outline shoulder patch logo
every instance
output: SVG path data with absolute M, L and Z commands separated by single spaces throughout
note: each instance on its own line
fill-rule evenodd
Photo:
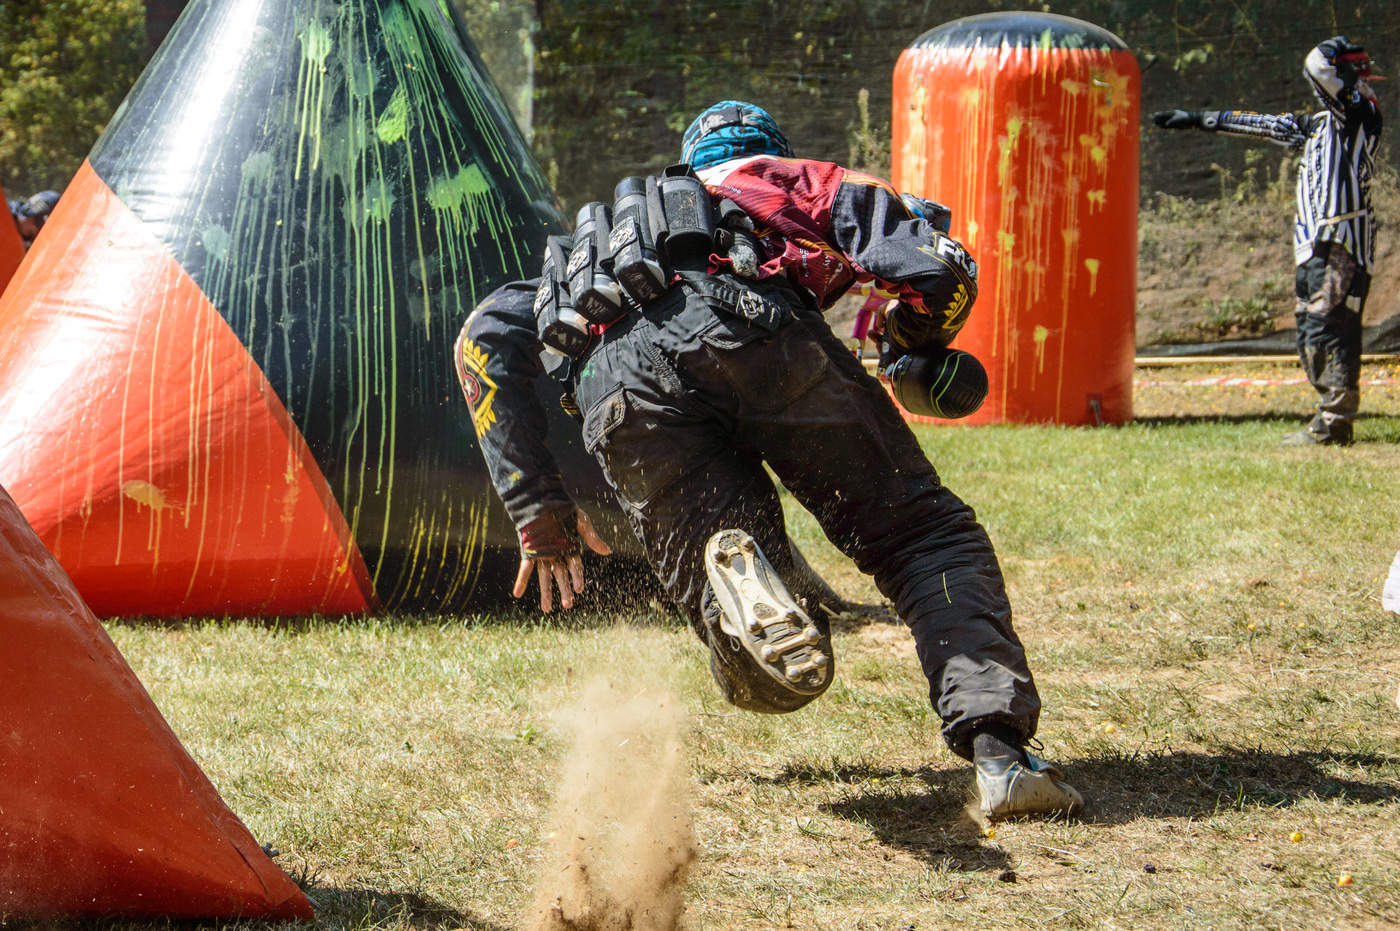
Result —
M 488 355 L 473 342 L 463 336 L 458 342 L 455 358 L 457 372 L 462 389 L 470 408 L 476 435 L 481 438 L 497 422 L 493 407 L 494 396 L 498 388 L 487 372 Z

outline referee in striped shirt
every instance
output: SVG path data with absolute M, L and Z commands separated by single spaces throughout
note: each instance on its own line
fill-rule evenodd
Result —
M 1377 78 L 1366 50 L 1341 35 L 1318 44 L 1305 56 L 1303 74 L 1323 109 L 1313 114 L 1264 114 L 1244 110 L 1198 111 L 1167 110 L 1151 114 L 1156 125 L 1170 129 L 1192 128 L 1265 139 L 1301 152 L 1294 233 L 1297 346 L 1306 375 L 1319 396 L 1315 414 L 1303 431 L 1284 435 L 1285 445 L 1349 445 L 1359 402 L 1362 313 L 1369 288 L 1374 251 L 1375 220 L 1370 193 L 1374 159 L 1383 122 L 1371 81 Z

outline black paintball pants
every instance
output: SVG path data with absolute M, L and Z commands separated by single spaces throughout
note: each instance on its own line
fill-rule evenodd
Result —
M 1313 257 L 1297 267 L 1295 277 L 1297 345 L 1300 359 L 1308 380 L 1319 396 L 1313 417 L 1307 427 L 1308 432 L 1327 442 L 1349 444 L 1353 437 L 1353 424 L 1359 408 L 1359 384 L 1362 342 L 1362 316 L 1369 287 L 1369 275 L 1344 248 L 1331 244 L 1319 244 Z
M 1021 643 L 1014 632 L 1004 583 L 990 540 L 969 506 L 941 484 L 915 437 L 881 387 L 838 340 L 819 314 L 783 287 L 769 293 L 792 313 L 775 332 L 752 325 L 686 290 L 674 287 L 668 297 L 609 329 L 602 344 L 585 358 L 575 379 L 575 396 L 584 414 L 584 444 L 599 461 L 662 584 L 704 640 L 700 612 L 706 585 L 702 550 L 710 535 L 728 527 L 749 531 L 782 576 L 789 578 L 792 566 L 779 497 L 764 463 L 815 517 L 829 539 L 875 581 L 911 630 L 943 736 L 955 753 L 971 759 L 970 731 L 980 723 L 1007 723 L 1030 739 L 1041 707 Z

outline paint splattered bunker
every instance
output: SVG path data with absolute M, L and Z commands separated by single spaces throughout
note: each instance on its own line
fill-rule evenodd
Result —
M 1097 26 L 1059 15 L 1021 12 L 983 14 L 954 21 L 925 33 L 900 55 L 894 74 L 892 179 L 898 187 L 951 206 L 954 236 L 964 242 L 980 266 L 978 301 L 956 345 L 977 355 L 987 367 L 991 386 L 987 401 L 966 423 L 1049 422 L 1072 424 L 1118 423 L 1130 420 L 1135 321 L 1140 73 L 1134 57 L 1121 40 Z
M 0 301 L 0 485 L 6 488 L 98 615 L 297 614 L 464 607 L 480 597 L 492 556 L 515 558 L 514 535 L 490 489 L 452 366 L 451 347 L 467 313 L 490 289 L 533 272 L 545 235 L 559 227 L 552 196 L 451 6 L 431 0 L 198 0 L 187 9 L 67 189 L 43 240 Z

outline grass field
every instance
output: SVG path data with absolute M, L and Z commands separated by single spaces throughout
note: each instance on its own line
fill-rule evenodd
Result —
M 1352 449 L 1282 449 L 1277 441 L 1311 403 L 1307 385 L 1211 386 L 1187 383 L 1215 373 L 1291 379 L 1296 366 L 1140 369 L 1136 423 L 1118 428 L 919 428 L 944 481 L 974 505 L 996 543 L 1045 706 L 1039 737 L 1090 802 L 1082 820 L 979 826 L 966 816 L 971 769 L 942 748 L 906 630 L 880 613 L 837 623 L 838 680 L 820 701 L 784 719 L 738 713 L 717 699 L 699 643 L 657 602 L 545 619 L 532 611 L 469 617 L 318 621 L 278 626 L 234 619 L 158 626 L 118 622 L 107 626 L 172 725 L 228 802 L 314 900 L 318 928 L 534 928 L 537 902 L 551 899 L 580 831 L 621 841 L 596 869 L 624 896 L 629 854 L 647 855 L 646 836 L 692 825 L 696 854 L 684 887 L 680 926 L 687 929 L 1186 928 L 1388 928 L 1400 924 L 1400 619 L 1381 612 L 1378 589 L 1400 541 L 1400 387 L 1367 386 Z M 847 598 L 876 605 L 876 591 L 793 509 L 794 534 L 815 564 Z M 1364 377 L 1386 382 L 1400 373 L 1371 364 Z

